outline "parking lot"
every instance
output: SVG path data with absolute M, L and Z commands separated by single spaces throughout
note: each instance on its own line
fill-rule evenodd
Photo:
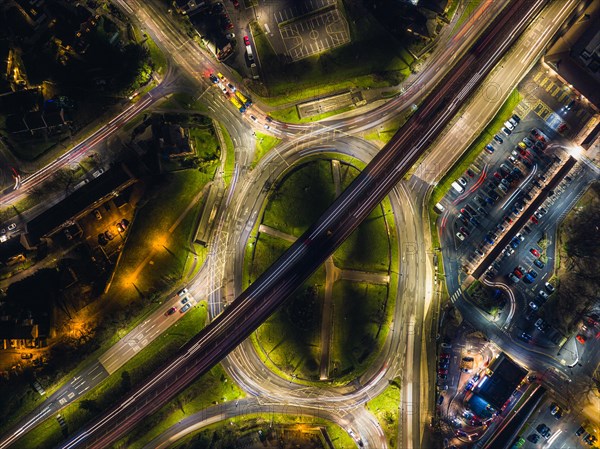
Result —
M 530 107 L 532 98 L 525 98 L 517 107 L 512 118 L 503 124 L 466 172 L 457 179 L 441 202 L 443 208 L 441 229 L 464 275 L 474 273 L 486 283 L 513 289 L 510 307 L 500 311 L 512 321 L 512 332 L 525 343 L 550 347 L 562 344 L 567 339 L 544 319 L 543 306 L 551 298 L 556 286 L 552 280 L 555 255 L 554 238 L 557 226 L 595 176 L 594 170 L 579 161 L 568 173 L 565 167 L 557 178 L 552 179 L 565 164 L 572 164 L 571 153 L 573 146 L 566 136 L 576 134 L 579 129 L 567 122 L 571 114 L 582 116 L 587 110 L 571 100 L 565 103 L 567 96 L 558 96 L 563 102 L 556 101 L 559 110 L 545 115 Z M 451 299 L 456 300 L 457 291 Z
M 111 199 L 94 209 L 88 214 L 78 220 L 78 224 L 81 228 L 83 232 L 83 237 L 88 246 L 93 250 L 103 253 L 109 259 L 119 251 L 125 239 L 125 235 L 131 219 L 132 213 L 131 206 L 127 203 L 118 205 Z
M 350 42 L 350 37 L 348 25 L 345 19 L 340 13 L 338 9 L 333 9 L 326 12 L 303 19 L 298 20 L 284 26 L 280 26 L 280 34 L 285 45 L 286 53 L 291 61 L 295 61 L 309 57 L 313 55 L 345 44 Z
M 305 1 L 284 3 L 284 7 L 278 10 L 273 13 L 274 19 L 277 25 L 294 20 L 295 19 L 325 8 L 336 5 L 336 0 L 307 0 Z

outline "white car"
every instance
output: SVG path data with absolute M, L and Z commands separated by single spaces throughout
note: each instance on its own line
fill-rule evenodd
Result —
M 465 240 L 465 236 L 460 232 L 457 232 L 456 235 L 459 240 L 463 241 Z
M 178 295 L 181 297 L 186 296 L 188 292 L 188 289 L 186 288 L 184 288 L 178 292 Z
M 459 179 L 458 177 L 458 181 L 463 187 L 467 185 L 467 182 L 465 178 L 464 177 L 460 177 Z
M 8 227 L 7 229 L 10 231 L 14 230 L 16 227 L 16 223 L 11 223 Z

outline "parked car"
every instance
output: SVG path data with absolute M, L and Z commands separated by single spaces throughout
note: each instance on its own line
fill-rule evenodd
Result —
M 530 248 L 530 252 L 537 258 L 541 257 L 540 256 L 540 252 L 536 249 L 534 248 Z

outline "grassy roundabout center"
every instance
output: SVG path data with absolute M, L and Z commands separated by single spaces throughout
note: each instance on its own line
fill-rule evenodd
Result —
M 343 384 L 361 375 L 380 352 L 390 327 L 394 307 L 397 276 L 391 269 L 398 264 L 396 236 L 390 204 L 387 198 L 335 252 L 294 294 L 292 298 L 253 334 L 252 340 L 257 351 L 267 366 L 284 377 L 306 383 L 326 381 Z M 260 222 L 248 242 L 245 261 L 244 289 L 272 264 L 325 210 L 359 173 L 358 169 L 348 163 L 333 159 L 317 159 L 296 166 L 286 173 L 273 189 L 264 207 Z

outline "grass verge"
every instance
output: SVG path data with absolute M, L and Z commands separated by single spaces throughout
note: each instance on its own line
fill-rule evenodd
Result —
M 187 259 L 193 257 L 191 241 L 197 216 L 201 206 L 201 200 L 193 205 L 193 201 L 209 180 L 208 176 L 196 170 L 184 170 L 166 174 L 162 180 L 147 193 L 145 202 L 137 212 L 109 293 L 118 294 L 122 301 L 130 301 L 141 296 L 150 296 L 171 287 L 182 278 Z
M 223 175 L 226 185 L 229 185 L 234 174 L 235 166 L 235 148 L 232 140 L 230 135 L 224 125 L 220 124 L 219 125 L 226 145 L 225 154 L 224 175 Z
M 440 181 L 433 190 L 430 203 L 432 207 L 443 198 L 450 188 L 452 182 L 462 175 L 484 149 L 485 145 L 491 141 L 493 137 L 501 128 L 504 121 L 511 117 L 515 108 L 520 102 L 522 97 L 517 90 L 514 90 L 500 108 L 497 113 L 480 134 L 471 144 L 452 167 Z
M 401 397 L 400 384 L 400 379 L 397 378 L 390 382 L 387 388 L 379 395 L 370 401 L 366 403 L 366 408 L 373 413 L 378 420 L 383 430 L 390 448 L 394 449 L 397 447 L 399 410 Z
M 256 135 L 256 144 L 255 155 L 254 159 L 252 163 L 252 168 L 256 167 L 261 158 L 282 141 L 279 139 L 270 135 L 257 132 Z
M 171 328 L 157 338 L 98 386 L 87 394 L 84 398 L 73 403 L 61 411 L 70 431 L 79 428 L 94 417 L 112 405 L 116 399 L 121 397 L 131 391 L 137 383 L 142 381 L 170 357 L 172 353 L 183 345 L 203 327 L 206 320 L 206 306 L 197 305 L 188 312 Z M 20 441 L 20 447 L 51 448 L 63 441 L 63 436 L 56 420 L 52 419 L 44 422 L 24 436 Z
M 186 449 L 215 447 L 215 441 L 222 443 L 219 447 L 238 447 L 240 440 L 253 447 L 315 447 L 315 440 L 320 441 L 321 447 L 325 448 L 329 447 L 322 433 L 326 432 L 335 449 L 356 449 L 356 444 L 345 430 L 330 421 L 312 416 L 270 413 L 256 413 L 235 417 L 209 425 L 183 438 L 174 445 L 173 449 Z

